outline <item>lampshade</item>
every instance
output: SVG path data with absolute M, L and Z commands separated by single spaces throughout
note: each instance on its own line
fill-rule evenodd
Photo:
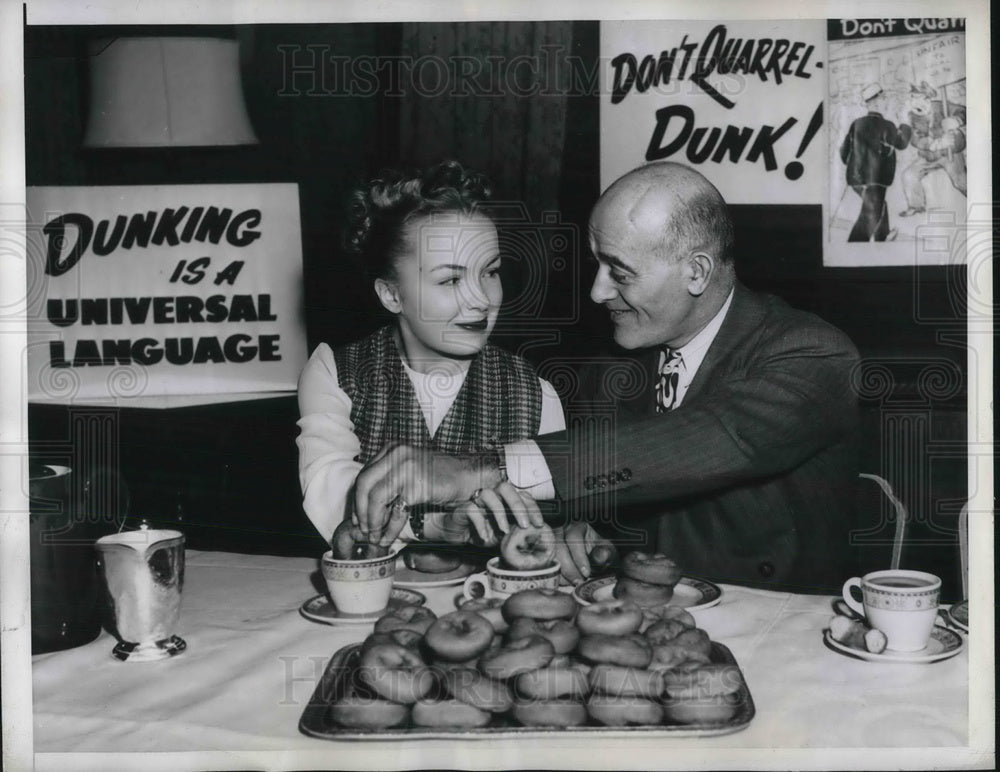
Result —
M 241 86 L 238 41 L 218 38 L 164 37 L 122 37 L 97 42 L 90 63 L 90 109 L 84 141 L 86 147 L 171 147 L 245 145 L 258 143 L 248 116 Z

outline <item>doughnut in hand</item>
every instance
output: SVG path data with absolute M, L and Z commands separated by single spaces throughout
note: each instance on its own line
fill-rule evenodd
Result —
M 521 528 L 515 524 L 503 538 L 500 547 L 501 557 L 508 567 L 515 570 L 533 570 L 545 568 L 553 564 L 555 553 L 555 537 L 550 527 L 544 524 L 540 527 Z

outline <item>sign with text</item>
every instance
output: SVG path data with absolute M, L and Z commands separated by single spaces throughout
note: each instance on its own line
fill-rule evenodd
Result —
M 293 184 L 224 184 L 117 187 L 36 187 L 26 190 L 30 224 L 29 267 L 28 382 L 30 399 L 63 401 L 116 399 L 143 396 L 223 394 L 293 390 L 308 352 L 301 310 L 302 258 L 297 186 Z
M 601 93 L 601 189 L 628 171 L 648 161 L 671 160 L 695 167 L 714 183 L 729 203 L 783 204 L 822 203 L 825 175 L 822 136 L 825 83 L 825 23 L 821 20 L 750 21 L 655 21 L 601 21 L 601 63 L 608 86 Z

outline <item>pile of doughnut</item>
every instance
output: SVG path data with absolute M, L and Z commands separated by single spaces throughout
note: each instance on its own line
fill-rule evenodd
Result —
M 491 726 L 565 727 L 724 723 L 738 712 L 746 696 L 741 671 L 733 664 L 711 662 L 709 636 L 686 610 L 663 603 L 641 606 L 630 598 L 613 598 L 582 607 L 569 595 L 553 590 L 537 589 L 521 591 L 504 600 L 479 598 L 465 602 L 460 609 L 439 617 L 423 606 L 401 606 L 385 612 L 358 650 L 357 657 L 330 707 L 332 721 L 342 727 L 363 730 L 415 727 L 461 729 Z

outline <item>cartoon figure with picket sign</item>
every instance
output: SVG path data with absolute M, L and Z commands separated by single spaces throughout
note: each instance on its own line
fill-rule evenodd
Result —
M 852 122 L 840 147 L 840 158 L 846 165 L 847 184 L 862 198 L 861 210 L 848 238 L 848 242 L 884 241 L 893 237 L 895 232 L 890 229 L 888 212 L 885 201 L 887 188 L 894 182 L 896 166 L 896 151 L 907 148 L 911 138 L 911 128 L 905 124 L 898 126 L 883 115 L 887 105 L 885 94 L 880 84 L 873 83 L 864 87 L 861 96 L 868 113 Z
M 937 170 L 943 170 L 956 190 L 967 196 L 965 148 L 966 144 L 960 113 L 945 117 L 943 101 L 936 98 L 938 92 L 924 80 L 919 87 L 911 85 L 909 118 L 913 129 L 911 143 L 917 152 L 917 156 L 901 175 L 908 206 L 899 216 L 908 217 L 927 210 L 927 192 L 923 179 Z

